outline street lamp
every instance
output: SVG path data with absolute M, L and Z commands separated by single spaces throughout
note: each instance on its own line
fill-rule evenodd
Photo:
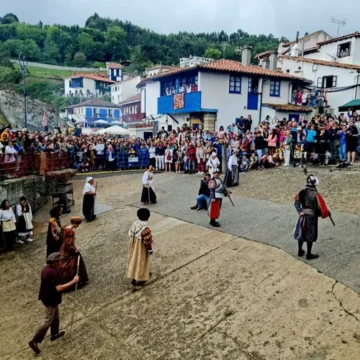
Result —
M 20 52 L 19 54 L 19 60 L 18 58 L 19 63 L 19 67 L 21 72 L 22 72 L 23 78 L 23 83 L 24 107 L 24 120 L 25 128 L 27 128 L 27 101 L 26 78 L 28 73 L 27 64 L 25 62 L 25 58 Z

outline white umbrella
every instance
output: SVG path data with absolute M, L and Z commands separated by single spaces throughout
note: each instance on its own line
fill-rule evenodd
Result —
M 120 125 L 123 123 L 121 121 L 115 120 L 116 121 L 112 121 L 111 124 L 112 125 Z
M 128 135 L 130 134 L 129 130 L 128 130 L 117 125 L 115 125 L 108 128 L 104 129 L 103 129 L 98 132 L 98 134 L 102 134 L 106 133 L 112 135 Z
M 100 125 L 101 124 L 110 124 L 106 121 L 101 119 L 100 120 L 94 121 L 94 124 Z

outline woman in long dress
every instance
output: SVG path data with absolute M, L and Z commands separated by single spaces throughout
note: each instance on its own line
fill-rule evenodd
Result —
M 1 237 L 0 242 L 5 252 L 12 251 L 14 250 L 14 245 L 16 237 L 16 220 L 15 215 L 10 205 L 9 201 L 6 198 L 1 204 L 0 214 L 1 230 Z
M 62 208 L 56 205 L 51 209 L 50 214 L 51 218 L 50 218 L 48 226 L 47 241 L 47 252 L 46 257 L 55 252 L 59 252 L 63 242 L 62 235 L 62 231 L 63 231 L 60 220 L 60 217 L 62 213 Z
M 72 217 L 70 225 L 64 228 L 63 235 L 63 244 L 60 250 L 62 257 L 60 269 L 59 268 L 61 283 L 67 283 L 71 281 L 77 273 L 77 268 L 78 256 L 80 256 L 79 269 L 78 275 L 80 279 L 78 285 L 80 287 L 84 286 L 89 282 L 87 271 L 82 257 L 79 251 L 75 245 L 75 234 L 74 230 L 80 225 L 82 221 L 80 217 Z M 72 290 L 75 288 L 73 287 L 68 290 Z
M 83 214 L 85 218 L 88 222 L 94 221 L 96 217 L 95 210 L 96 194 L 96 190 L 94 186 L 93 187 L 94 181 L 95 180 L 91 177 L 87 177 L 85 185 L 83 191 Z
M 142 180 L 143 188 L 142 190 L 141 201 L 144 205 L 148 205 L 149 203 L 154 204 L 157 202 L 156 195 L 154 191 L 154 187 L 153 182 L 154 182 L 153 178 L 154 176 L 153 171 L 153 167 L 150 165 L 148 169 L 144 174 Z
M 128 260 L 127 277 L 132 280 L 132 285 L 135 286 L 140 285 L 149 280 L 150 274 L 150 256 L 153 252 L 152 247 L 152 242 L 153 242 L 150 228 L 148 227 L 147 222 L 150 216 L 150 212 L 147 208 L 142 208 L 137 211 L 138 220 L 133 223 L 129 231 L 129 249 Z
M 20 204 L 17 205 L 16 209 L 16 213 L 18 218 L 17 225 L 18 236 L 22 238 L 22 240 L 17 240 L 21 243 L 23 243 L 23 241 L 28 242 L 32 242 L 31 236 L 33 233 L 33 226 L 32 222 L 33 218 L 32 211 L 31 207 L 26 198 L 26 197 L 22 196 L 21 198 L 20 196 Z

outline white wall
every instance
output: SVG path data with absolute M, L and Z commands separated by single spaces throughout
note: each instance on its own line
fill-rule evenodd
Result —
M 225 127 L 234 122 L 236 118 L 242 116 L 247 117 L 249 114 L 252 115 L 254 125 L 258 123 L 259 110 L 247 110 L 248 82 L 248 78 L 245 76 L 242 77 L 242 81 L 241 94 L 230 94 L 229 91 L 230 74 L 200 72 L 200 76 L 199 89 L 202 93 L 202 108 L 207 109 L 218 109 L 216 126 L 217 130 L 221 126 Z
M 146 84 L 145 97 L 145 109 L 146 117 L 152 115 L 157 115 L 157 100 L 159 96 L 160 98 L 160 81 L 155 81 L 157 82 L 150 82 Z
M 96 91 L 96 84 L 95 80 L 91 79 L 83 78 L 83 87 L 73 88 L 70 87 L 70 83 L 71 79 L 64 79 L 65 96 L 68 96 L 70 92 L 74 95 L 75 95 L 75 91 L 77 90 L 79 96 L 79 91 L 82 90 L 84 98 L 85 97 L 87 96 L 87 91 L 89 90 L 91 94 L 95 95 Z
M 280 87 L 280 97 L 274 97 L 270 96 L 270 79 L 269 79 L 263 82 L 263 103 L 280 104 L 288 104 L 289 102 L 290 85 L 290 81 L 285 80 L 281 80 Z
M 141 80 L 140 76 L 127 80 L 111 85 L 111 101 L 114 103 L 118 104 L 139 93 L 139 91 L 136 86 Z
M 317 87 L 317 79 L 320 77 L 333 75 L 337 77 L 337 88 L 355 85 L 356 83 L 357 74 L 355 70 L 319 65 L 315 65 L 311 63 L 302 63 L 295 60 L 283 59 L 283 65 L 282 69 L 285 73 L 286 69 L 290 69 L 290 73 L 294 75 L 301 76 L 313 81 L 313 85 L 308 85 Z M 346 91 L 331 93 L 327 94 L 328 103 L 334 110 L 335 114 L 339 114 L 338 107 L 354 99 L 355 99 L 355 89 L 351 89 Z M 297 68 L 303 64 L 303 71 L 300 73 L 296 72 Z M 360 98 L 360 86 L 358 89 L 357 98 Z

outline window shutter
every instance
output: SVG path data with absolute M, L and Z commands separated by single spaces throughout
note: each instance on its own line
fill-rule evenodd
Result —
M 324 78 L 320 77 L 317 79 L 317 86 L 318 88 L 322 88 L 323 86 L 322 87 L 323 79 Z
M 337 85 L 337 76 L 333 76 L 333 78 L 332 87 L 336 87 Z

